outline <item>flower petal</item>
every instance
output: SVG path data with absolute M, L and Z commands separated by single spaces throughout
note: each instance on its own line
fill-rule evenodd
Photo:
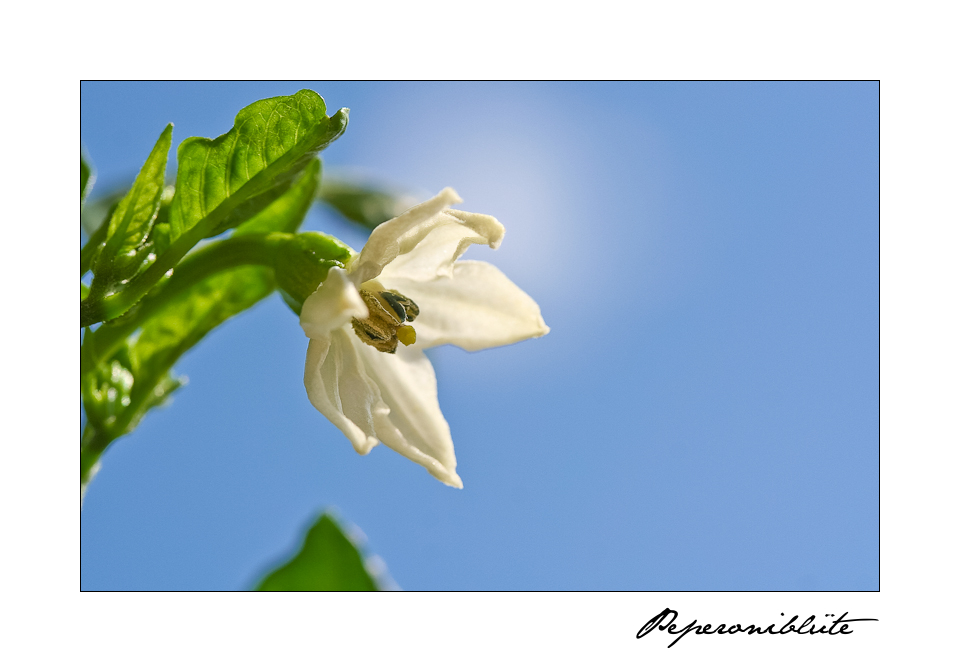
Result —
M 348 437 L 357 453 L 367 454 L 378 442 L 375 426 L 377 417 L 389 414 L 389 409 L 383 402 L 377 384 L 366 374 L 364 364 L 358 353 L 359 349 L 369 349 L 358 341 L 355 336 L 344 329 L 337 329 L 325 337 L 312 338 L 308 346 L 304 377 L 304 384 L 311 403 Z
M 369 312 L 359 293 L 344 271 L 337 267 L 333 267 L 329 271 L 326 279 L 317 290 L 304 301 L 300 317 L 300 324 L 308 338 L 322 338 L 348 323 L 355 317 L 366 318 Z
M 358 285 L 378 276 L 386 265 L 392 263 L 398 256 L 406 255 L 416 248 L 435 229 L 453 224 L 466 230 L 458 237 L 458 243 L 467 236 L 473 239 L 464 243 L 456 256 L 462 253 L 471 242 L 481 242 L 496 248 L 503 236 L 503 227 L 492 217 L 446 209 L 462 200 L 452 188 L 446 188 L 435 197 L 380 225 L 373 231 L 358 258 L 350 265 L 350 278 Z
M 417 347 L 423 349 L 444 344 L 453 344 L 470 351 L 511 344 L 525 339 L 543 336 L 549 332 L 536 302 L 518 287 L 493 265 L 479 261 L 460 261 L 453 265 L 451 276 L 437 275 L 425 281 L 393 275 L 394 267 L 390 266 L 391 275 L 379 278 L 385 285 L 400 292 L 410 298 L 418 305 L 420 312 L 414 324 L 417 334 Z
M 377 384 L 383 401 L 389 408 L 389 415 L 373 415 L 377 437 L 386 445 L 402 455 L 423 466 L 434 476 L 446 484 L 462 489 L 462 481 L 456 473 L 456 461 L 449 427 L 439 407 L 436 379 L 432 365 L 420 349 L 402 347 L 395 354 L 383 353 L 373 348 L 360 345 L 359 352 L 367 373 Z
M 398 276 L 425 281 L 441 276 L 452 276 L 454 263 L 471 244 L 483 244 L 495 249 L 500 245 L 504 235 L 504 226 L 492 216 L 447 209 L 431 220 L 431 228 L 421 237 L 417 246 L 396 259 L 382 271 L 380 279 Z

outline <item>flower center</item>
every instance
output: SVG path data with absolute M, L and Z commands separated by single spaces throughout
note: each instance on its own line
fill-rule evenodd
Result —
M 419 314 L 419 307 L 410 299 L 395 290 L 385 289 L 378 281 L 372 280 L 363 284 L 359 289 L 359 293 L 369 310 L 369 317 L 362 319 L 355 317 L 352 321 L 353 328 L 360 340 L 382 352 L 395 353 L 398 342 L 408 346 L 416 342 L 416 332 L 412 326 L 404 323 L 414 321 Z

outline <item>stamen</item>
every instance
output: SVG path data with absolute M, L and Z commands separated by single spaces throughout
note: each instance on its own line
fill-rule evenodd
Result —
M 367 318 L 356 318 L 352 320 L 354 331 L 360 340 L 382 352 L 395 353 L 398 342 L 408 346 L 416 342 L 416 333 L 413 327 L 402 323 L 413 321 L 419 314 L 419 307 L 410 299 L 394 290 L 387 290 L 377 281 L 372 280 L 363 284 L 358 292 L 370 311 Z
M 402 312 L 405 316 L 404 321 L 412 322 L 419 316 L 419 307 L 410 299 L 394 290 L 383 290 L 380 295 L 392 306 L 399 307 L 398 314 Z
M 402 322 L 407 321 L 407 316 L 403 305 L 397 296 L 388 291 L 382 291 L 379 295 L 388 305 L 398 319 Z
M 416 341 L 416 330 L 410 325 L 402 325 L 397 330 L 397 337 L 400 342 L 406 346 L 413 345 Z

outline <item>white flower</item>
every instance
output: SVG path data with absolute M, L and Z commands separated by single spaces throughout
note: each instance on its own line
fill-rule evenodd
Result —
M 439 408 L 435 373 L 422 349 L 451 343 L 470 351 L 510 344 L 549 333 L 536 303 L 495 267 L 482 261 L 457 261 L 471 243 L 484 244 L 496 249 L 504 236 L 504 228 L 494 217 L 448 209 L 462 199 L 449 187 L 435 197 L 376 227 L 362 250 L 344 269 L 332 268 L 322 286 L 304 302 L 300 322 L 309 339 L 304 380 L 310 402 L 346 435 L 358 453 L 367 454 L 379 441 L 422 466 L 442 482 L 461 489 L 450 429 Z

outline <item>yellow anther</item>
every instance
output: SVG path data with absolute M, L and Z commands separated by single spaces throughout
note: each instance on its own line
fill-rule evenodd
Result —
M 398 327 L 396 333 L 399 341 L 406 346 L 410 346 L 416 342 L 416 332 L 413 326 L 409 325 L 403 325 Z

